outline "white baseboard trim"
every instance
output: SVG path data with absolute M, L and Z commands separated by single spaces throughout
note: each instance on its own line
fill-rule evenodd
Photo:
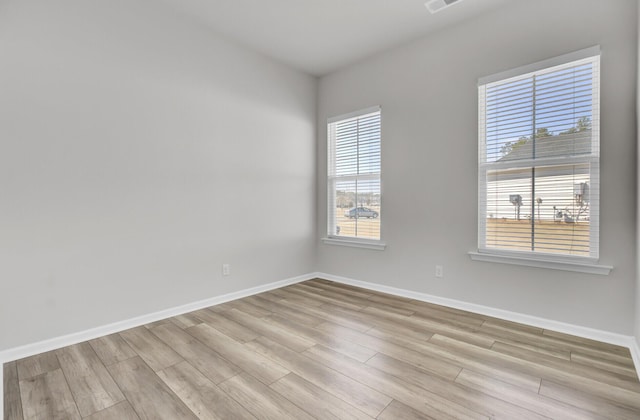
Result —
M 561 322 L 524 314 L 490 307 L 466 302 L 388 286 L 318 272 L 314 273 L 314 277 L 320 278 L 389 294 L 463 310 L 506 320 L 577 336 L 582 337 L 629 348 L 633 355 L 633 348 L 634 344 L 637 352 L 638 343 L 634 337 Z M 639 360 L 634 358 L 636 369 L 640 368 Z M 639 357 L 640 353 L 636 353 L 635 357 Z
M 632 342 L 629 348 L 632 356 L 638 377 L 640 378 L 640 337 L 634 337 L 636 338 L 632 338 Z
M 168 318 L 208 307 L 257 294 L 315 278 L 315 272 L 295 277 L 222 295 L 175 307 L 90 329 L 6 350 L 0 352 L 0 364 L 64 347 L 100 337 Z

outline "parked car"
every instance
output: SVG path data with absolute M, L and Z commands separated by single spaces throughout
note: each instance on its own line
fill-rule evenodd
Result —
M 366 207 L 354 207 L 347 211 L 344 215 L 349 218 L 364 218 L 362 217 L 371 218 L 377 218 L 379 215 L 379 213 L 373 210 Z

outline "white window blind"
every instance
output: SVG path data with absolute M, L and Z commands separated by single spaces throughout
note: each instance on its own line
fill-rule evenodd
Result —
M 479 251 L 494 253 L 522 253 L 559 258 L 598 258 L 599 228 L 599 50 L 590 49 L 551 60 L 554 64 L 540 63 L 535 70 L 502 79 L 493 77 L 491 81 L 479 84 Z M 577 59 L 575 54 L 588 56 Z
M 381 207 L 381 115 L 379 106 L 328 120 L 328 236 L 336 238 L 342 237 L 380 240 Z

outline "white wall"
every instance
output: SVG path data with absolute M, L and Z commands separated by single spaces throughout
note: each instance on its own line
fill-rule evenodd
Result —
M 518 0 L 500 10 L 483 15 L 423 39 L 372 58 L 321 79 L 319 91 L 318 128 L 318 232 L 326 232 L 326 118 L 374 105 L 382 105 L 382 171 L 383 185 L 382 234 L 389 247 L 383 252 L 324 245 L 319 245 L 319 270 L 332 274 L 430 294 L 627 335 L 633 333 L 636 270 L 635 215 L 635 91 L 637 44 L 637 2 L 633 0 L 605 1 L 594 0 Z M 470 261 L 467 252 L 477 248 L 477 78 L 598 44 L 602 46 L 602 68 L 601 139 L 602 147 L 601 262 L 616 267 L 608 277 Z M 434 265 L 444 264 L 444 279 L 434 279 Z
M 638 141 L 637 146 L 637 182 L 636 189 L 637 193 L 637 227 L 636 234 L 637 238 L 636 249 L 636 295 L 635 334 L 636 340 L 638 344 L 638 349 L 640 349 L 640 0 L 638 0 L 638 64 L 637 68 L 638 74 L 636 89 L 637 105 L 636 103 L 637 123 L 636 128 Z
M 316 80 L 231 43 L 153 1 L 5 0 L 0 7 L 0 350 L 22 345 L 309 272 L 315 261 L 315 190 Z M 222 262 L 232 264 L 232 276 L 221 277 Z

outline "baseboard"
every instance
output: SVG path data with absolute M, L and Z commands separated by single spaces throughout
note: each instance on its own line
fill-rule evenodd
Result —
M 463 310 L 515 322 L 546 329 L 630 348 L 637 343 L 634 337 L 561 322 L 524 314 L 461 301 L 427 294 L 348 278 L 324 273 L 314 273 L 315 277 L 351 285 L 389 294 Z M 640 366 L 636 361 L 636 367 Z
M 168 318 L 208 307 L 257 294 L 315 278 L 315 272 L 295 277 L 222 295 L 175 307 L 90 329 L 6 350 L 0 352 L 0 364 L 64 347 L 100 337 Z M 0 380 L 2 375 L 0 371 Z
M 640 377 L 640 337 L 636 337 L 632 339 L 632 342 L 629 348 L 632 356 L 638 377 L 639 379 Z

